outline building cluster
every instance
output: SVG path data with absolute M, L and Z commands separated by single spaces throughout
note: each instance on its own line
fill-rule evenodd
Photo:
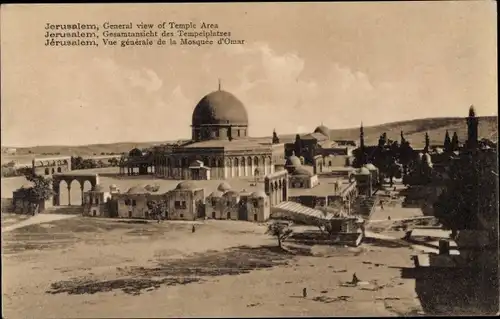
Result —
M 378 170 L 372 165 L 357 169 L 352 167 L 352 150 L 357 146 L 354 141 L 330 141 L 328 128 L 320 126 L 312 133 L 299 136 L 300 141 L 289 143 L 281 141 L 275 131 L 271 140 L 250 137 L 248 117 L 245 107 L 235 96 L 219 89 L 203 97 L 194 109 L 191 122 L 192 135 L 190 140 L 174 144 L 157 146 L 147 151 L 135 149 L 120 161 L 120 173 L 129 175 L 140 174 L 152 174 L 157 178 L 183 180 L 174 189 L 163 192 L 159 190 L 153 192 L 146 187 L 136 186 L 123 193 L 115 188 L 106 191 L 97 186 L 84 194 L 84 204 L 85 215 L 130 218 L 152 218 L 151 202 L 165 202 L 164 218 L 172 219 L 191 220 L 199 218 L 264 221 L 270 217 L 272 207 L 290 201 L 315 209 L 335 209 L 350 212 L 358 195 L 372 196 L 378 184 Z M 264 180 L 264 189 L 248 192 L 244 189 L 233 189 L 226 181 L 233 179 L 248 180 L 252 188 Z M 222 180 L 217 189 L 207 190 L 196 185 L 199 180 Z

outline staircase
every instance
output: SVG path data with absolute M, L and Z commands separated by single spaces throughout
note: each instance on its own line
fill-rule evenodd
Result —
M 300 222 L 309 223 L 314 219 L 325 219 L 325 215 L 322 211 L 305 206 L 295 202 L 286 201 L 279 204 L 271 208 L 271 219 L 280 219 L 291 220 Z
M 48 208 L 44 210 L 42 214 L 54 214 L 73 215 L 82 215 L 83 211 L 83 207 L 81 206 L 54 206 Z
M 376 198 L 375 196 L 369 197 L 361 197 L 360 195 L 356 201 L 353 206 L 353 213 L 357 215 L 361 216 L 366 219 L 369 219 L 374 210 L 376 202 Z

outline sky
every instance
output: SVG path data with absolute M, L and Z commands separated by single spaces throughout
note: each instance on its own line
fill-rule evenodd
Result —
M 245 104 L 249 118 L 249 134 L 253 136 L 270 136 L 274 128 L 280 134 L 310 132 L 321 123 L 333 129 L 373 125 L 396 121 L 430 117 L 465 116 L 471 103 L 479 116 L 497 115 L 496 3 L 492 1 L 438 1 L 434 2 L 241 3 L 191 4 L 10 5 L 1 7 L 1 146 L 75 145 L 122 142 L 162 141 L 190 138 L 191 112 L 203 96 L 217 89 L 220 77 L 223 89 L 232 93 Z M 234 39 L 245 39 L 244 44 L 205 47 L 181 46 L 147 47 L 87 47 L 57 48 L 44 46 L 45 23 L 159 23 L 164 21 L 217 23 L 220 31 L 230 31 Z

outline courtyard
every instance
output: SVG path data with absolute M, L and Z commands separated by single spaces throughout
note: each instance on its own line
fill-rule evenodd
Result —
M 199 221 L 193 234 L 191 222 L 164 222 L 162 223 L 75 217 L 27 226 L 3 233 L 3 264 L 4 315 L 9 318 L 42 317 L 152 317 L 201 316 L 308 316 L 355 315 L 391 316 L 415 314 L 419 311 L 419 303 L 414 291 L 414 280 L 401 280 L 400 267 L 411 267 L 410 248 L 399 245 L 388 245 L 380 240 L 356 248 L 315 246 L 297 247 L 285 246 L 285 251 L 279 250 L 275 239 L 265 234 L 265 225 L 232 221 Z M 352 287 L 344 284 L 351 280 L 354 272 L 367 285 Z M 307 298 L 302 296 L 302 288 L 307 288 Z

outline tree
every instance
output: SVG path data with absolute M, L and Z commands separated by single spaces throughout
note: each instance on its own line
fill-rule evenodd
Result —
M 429 152 L 430 142 L 429 136 L 427 132 L 425 134 L 425 142 L 424 153 L 428 153 Z
M 459 149 L 459 141 L 458 136 L 456 132 L 455 131 L 452 137 L 451 144 L 451 150 L 454 151 L 458 151 Z
M 273 134 L 272 143 L 274 144 L 278 144 L 280 143 L 279 136 L 278 138 L 277 134 L 275 130 L 273 130 Z
M 40 203 L 45 201 L 51 198 L 54 194 L 52 187 L 52 180 L 43 176 L 39 176 L 30 172 L 24 176 L 28 181 L 32 183 L 32 187 L 17 189 L 22 192 L 23 192 L 24 198 L 29 201 L 31 208 L 33 212 L 37 212 L 39 208 Z
M 147 202 L 148 211 L 149 209 L 150 213 L 150 217 L 157 218 L 162 216 L 166 216 L 167 210 L 167 204 L 166 200 L 151 200 Z
M 266 233 L 272 236 L 277 238 L 279 248 L 282 248 L 282 242 L 288 238 L 293 232 L 294 231 L 290 228 L 289 228 L 288 224 L 276 222 L 275 223 L 269 224 Z
M 296 134 L 296 137 L 294 147 L 295 155 L 297 156 L 301 156 L 302 152 L 302 143 L 301 138 L 299 134 Z
M 478 214 L 485 216 L 489 214 L 497 220 L 494 224 L 498 225 L 498 202 L 496 198 L 497 192 L 497 177 L 493 171 L 498 168 L 496 153 L 479 152 L 475 153 L 461 154 L 459 159 L 455 161 L 450 169 L 450 179 L 445 190 L 438 198 L 434 206 L 434 213 L 445 228 L 450 229 L 454 232 L 465 229 L 476 229 L 479 225 Z
M 448 153 L 452 151 L 452 145 L 450 136 L 448 130 L 446 130 L 444 142 L 444 150 L 447 154 Z

